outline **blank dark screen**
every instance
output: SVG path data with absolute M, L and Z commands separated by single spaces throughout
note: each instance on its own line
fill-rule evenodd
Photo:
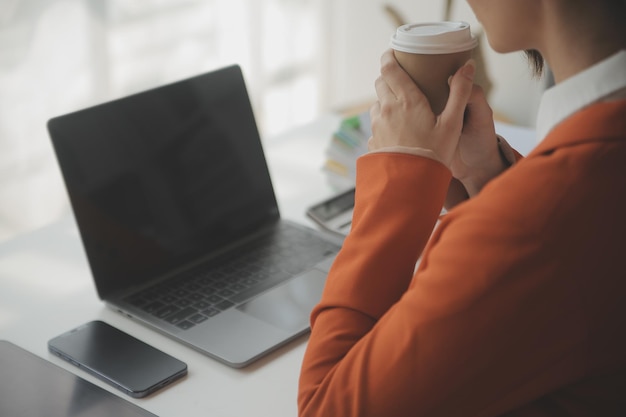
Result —
M 51 120 L 48 127 L 99 293 L 102 298 L 128 285 L 141 283 L 159 274 L 181 267 L 190 261 L 239 239 L 264 224 L 277 220 L 279 215 L 256 124 L 241 71 L 237 65 L 226 68 L 59 117 Z

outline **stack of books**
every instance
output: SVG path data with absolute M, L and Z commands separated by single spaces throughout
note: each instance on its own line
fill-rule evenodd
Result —
M 329 175 L 330 180 L 334 182 L 340 188 L 344 188 L 350 184 L 354 185 L 356 170 L 356 159 L 367 152 L 367 143 L 371 135 L 371 130 L 369 112 L 364 112 L 357 115 L 342 119 L 339 127 L 333 134 L 326 151 L 326 160 L 324 165 L 324 169 Z

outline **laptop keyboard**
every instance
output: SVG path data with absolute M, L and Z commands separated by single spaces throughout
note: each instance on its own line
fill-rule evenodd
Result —
M 318 237 L 309 231 L 282 225 L 273 234 L 250 249 L 245 255 L 219 266 L 201 266 L 178 278 L 167 281 L 126 298 L 126 302 L 182 329 L 188 329 L 229 308 L 246 301 L 292 276 L 312 267 L 329 255 L 336 252 L 340 247 Z

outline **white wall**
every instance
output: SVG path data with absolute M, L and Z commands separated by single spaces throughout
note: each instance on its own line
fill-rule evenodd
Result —
M 388 46 L 389 39 L 395 29 L 391 20 L 383 11 L 385 4 L 390 3 L 409 21 L 430 21 L 443 19 L 445 6 L 444 0 L 394 0 L 390 1 L 372 0 L 334 0 L 330 27 L 333 41 L 329 59 L 332 64 L 331 88 L 332 94 L 328 102 L 336 109 L 372 100 L 374 96 L 373 84 L 379 72 L 379 57 Z M 543 81 L 534 79 L 523 53 L 501 55 L 494 52 L 483 37 L 486 63 L 493 85 L 490 102 L 495 111 L 513 122 L 525 126 L 534 126 L 538 101 L 543 88 Z M 480 26 L 476 20 L 471 10 L 464 0 L 456 0 L 451 19 L 468 21 L 473 27 L 480 30 Z
M 0 239 L 45 224 L 69 210 L 62 183 L 45 128 L 47 118 L 84 106 L 234 62 L 242 63 L 262 129 L 266 132 L 287 128 L 329 111 L 372 102 L 375 96 L 373 85 L 379 71 L 379 59 L 396 27 L 384 10 L 385 0 L 150 0 L 138 2 L 123 0 L 0 0 Z M 503 55 L 487 52 L 487 59 L 493 78 L 494 86 L 491 102 L 495 109 L 517 124 L 533 126 L 541 83 L 531 79 L 528 67 L 520 54 Z M 430 21 L 443 19 L 444 0 L 388 0 L 410 21 Z M 458 0 L 452 18 L 465 20 L 478 27 L 464 0 Z M 286 61 L 286 68 L 273 74 L 262 66 L 266 56 L 274 63 Z M 299 32 L 300 36 L 284 36 L 282 31 Z M 262 39 L 272 40 L 274 48 L 265 46 Z M 252 34 L 246 39 L 242 26 Z
M 328 109 L 321 106 L 318 99 L 327 89 L 320 74 L 325 63 L 319 60 L 320 50 L 326 50 L 327 36 L 319 36 L 322 26 L 318 21 L 328 21 L 326 4 L 332 0 L 141 0 L 0 0 L 0 241 L 27 230 L 44 225 L 69 211 L 67 198 L 46 129 L 48 118 L 91 105 L 234 63 L 242 66 L 263 137 L 309 121 Z

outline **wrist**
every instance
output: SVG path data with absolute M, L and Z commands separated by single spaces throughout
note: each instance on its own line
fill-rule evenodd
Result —
M 515 155 L 512 149 L 506 141 L 500 136 L 496 135 L 496 146 L 494 151 L 490 152 L 491 156 L 486 164 L 479 169 L 473 170 L 472 175 L 459 179 L 467 191 L 471 198 L 475 195 L 492 179 L 498 176 L 512 165 L 515 161 Z

